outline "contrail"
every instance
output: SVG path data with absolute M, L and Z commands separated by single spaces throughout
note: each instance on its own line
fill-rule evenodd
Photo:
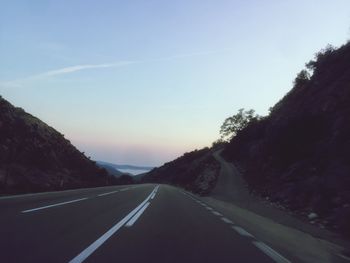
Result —
M 38 74 L 30 76 L 25 78 L 13 80 L 2 82 L 0 82 L 0 88 L 17 88 L 22 86 L 25 82 L 34 80 L 43 79 L 60 75 L 68 74 L 84 70 L 104 68 L 109 68 L 120 67 L 135 64 L 155 62 L 168 61 L 177 60 L 182 58 L 186 58 L 200 56 L 204 56 L 219 53 L 225 52 L 233 50 L 232 48 L 227 48 L 223 49 L 210 51 L 195 52 L 186 54 L 173 55 L 173 56 L 157 58 L 145 60 L 125 61 L 119 61 L 111 63 L 95 64 L 86 64 L 70 66 L 58 69 L 48 71 Z

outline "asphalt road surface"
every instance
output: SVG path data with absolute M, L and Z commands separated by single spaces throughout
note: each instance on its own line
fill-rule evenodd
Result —
M 39 194 L 0 198 L 0 261 L 5 263 L 18 262 L 157 262 L 167 263 L 176 262 L 257 262 L 261 263 L 270 262 L 289 262 L 286 258 L 262 242 L 256 239 L 242 228 L 234 223 L 234 219 L 228 218 L 203 202 L 197 197 L 177 188 L 165 185 L 147 185 L 122 186 L 73 190 L 61 192 Z

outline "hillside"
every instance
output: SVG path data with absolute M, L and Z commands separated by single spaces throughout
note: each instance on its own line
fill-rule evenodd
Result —
M 96 164 L 75 148 L 64 136 L 35 117 L 27 113 L 22 108 L 16 108 L 0 96 L 0 193 L 21 193 L 84 187 L 100 186 L 109 184 L 109 179 L 105 170 L 96 166 Z
M 98 166 L 105 169 L 109 175 L 111 175 L 115 177 L 119 177 L 123 175 L 125 173 L 123 173 L 117 169 L 113 166 L 107 163 L 97 161 L 96 163 L 97 165 Z
M 270 115 L 257 122 L 253 122 L 234 137 L 224 151 L 224 156 L 231 161 L 238 162 L 244 169 L 244 177 L 252 189 L 258 194 L 291 210 L 295 211 L 302 216 L 309 217 L 314 223 L 329 227 L 350 235 L 350 88 L 350 42 L 338 49 L 334 49 L 329 47 L 316 55 L 315 59 L 306 65 L 311 74 L 304 70 L 296 78 L 293 89 L 279 102 L 271 110 Z
M 210 193 L 216 183 L 220 167 L 219 163 L 216 161 L 212 155 L 213 151 L 208 148 L 204 148 L 204 149 L 192 151 L 193 152 L 186 153 L 182 156 L 172 161 L 167 163 L 162 166 L 151 171 L 143 176 L 142 182 L 165 183 L 179 186 L 193 192 L 203 195 Z

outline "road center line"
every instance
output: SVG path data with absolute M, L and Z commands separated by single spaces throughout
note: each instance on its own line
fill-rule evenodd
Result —
M 234 222 L 229 219 L 225 217 L 223 217 L 220 219 L 226 223 L 230 224 L 234 224 L 232 223 Z
M 109 195 L 120 191 L 118 190 L 110 192 L 100 194 L 97 196 L 102 196 Z
M 57 206 L 59 206 L 71 203 L 77 202 L 88 199 L 88 197 L 84 198 L 82 198 L 69 201 L 58 203 L 54 204 L 41 207 L 25 210 L 20 213 L 27 213 L 35 211 L 49 208 Z
M 285 258 L 277 252 L 265 244 L 261 242 L 257 241 L 253 241 L 253 244 L 263 252 L 267 255 L 271 257 L 275 262 L 280 263 L 291 263 L 290 261 Z
M 218 216 L 222 216 L 222 214 L 218 212 L 213 210 L 212 212 L 213 214 Z
M 132 218 L 127 222 L 125 226 L 127 227 L 131 227 L 137 220 L 142 214 L 150 204 L 150 202 L 147 202 Z
M 80 263 L 84 261 L 87 258 L 96 250 L 115 233 L 126 223 L 148 202 L 153 193 L 154 193 L 155 189 L 153 189 L 153 190 L 144 201 L 140 204 L 127 215 L 120 221 L 111 228 L 99 238 L 91 244 L 84 250 L 69 262 L 70 263 Z
M 254 236 L 242 228 L 238 226 L 232 226 L 233 229 L 241 235 L 244 236 L 254 238 Z

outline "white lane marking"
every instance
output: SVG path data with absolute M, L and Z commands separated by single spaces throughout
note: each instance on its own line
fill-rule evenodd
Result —
M 213 210 L 214 211 L 211 211 L 213 214 L 218 216 L 222 216 L 222 214 L 218 212 Z
M 226 223 L 230 224 L 234 224 L 232 223 L 234 222 L 229 219 L 225 217 L 223 217 L 220 219 Z
M 128 188 L 124 188 L 119 191 L 125 191 L 130 189 Z
M 214 209 L 208 206 L 204 208 L 207 208 L 205 209 L 212 211 Z
M 155 197 L 156 193 L 157 192 L 154 192 L 151 197 L 150 199 L 153 199 Z
M 108 239 L 124 225 L 131 218 L 143 207 L 145 203 L 147 203 L 151 196 L 154 192 L 154 189 L 147 198 L 139 205 L 127 215 L 124 218 L 111 228 L 99 238 L 91 244 L 84 250 L 69 262 L 70 263 L 80 263 L 84 261 L 87 258 L 96 250 Z
M 131 227 L 137 220 L 142 214 L 150 204 L 150 202 L 147 202 L 132 218 L 127 222 L 125 226 L 127 227 Z
M 100 194 L 97 196 L 102 196 L 109 195 L 120 191 L 118 190 L 110 192 Z
M 242 228 L 238 226 L 232 226 L 233 229 L 241 235 L 248 237 L 254 238 L 254 236 Z
M 265 244 L 261 242 L 257 241 L 253 241 L 253 244 L 267 255 L 271 257 L 275 262 L 280 263 L 291 263 L 290 261 L 285 258 L 277 252 Z
M 54 204 L 41 207 L 25 210 L 20 213 L 27 213 L 35 211 L 49 208 L 57 206 L 59 206 L 71 203 L 77 202 L 88 199 L 88 197 L 84 198 L 82 198 L 69 201 L 58 203 Z

